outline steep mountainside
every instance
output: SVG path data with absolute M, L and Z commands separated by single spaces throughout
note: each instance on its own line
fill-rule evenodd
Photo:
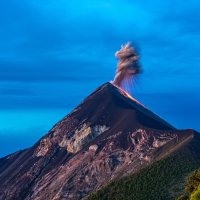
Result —
M 192 130 L 177 130 L 169 124 L 147 109 L 120 89 L 110 83 L 106 83 L 97 89 L 67 116 L 59 122 L 42 138 L 32 147 L 23 151 L 20 151 L 0 159 L 0 199 L 13 200 L 41 200 L 45 199 L 56 200 L 72 199 L 77 200 L 82 198 L 105 185 L 110 181 L 129 175 L 174 152 L 195 140 L 197 134 Z
M 192 172 L 200 167 L 200 137 L 197 133 L 194 139 L 190 142 L 168 156 L 160 160 L 155 162 L 149 166 L 130 176 L 124 177 L 115 181 L 111 182 L 102 188 L 98 191 L 90 194 L 87 200 L 141 200 L 145 199 L 152 200 L 175 200 L 178 196 L 180 200 L 189 200 L 188 196 L 188 188 L 186 195 L 184 192 L 184 186 L 186 181 L 186 177 Z M 194 191 L 190 185 L 190 190 Z M 200 182 L 197 178 L 195 181 Z

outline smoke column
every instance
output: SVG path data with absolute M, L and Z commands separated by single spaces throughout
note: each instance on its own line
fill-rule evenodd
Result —
M 138 74 L 141 73 L 141 68 L 138 62 L 138 56 L 135 49 L 132 46 L 130 42 L 129 42 L 126 44 L 121 46 L 121 49 L 115 53 L 115 57 L 118 58 L 118 62 L 116 72 L 114 79 L 112 83 L 117 86 L 122 88 L 128 92 L 129 88 L 133 81 L 133 77 Z

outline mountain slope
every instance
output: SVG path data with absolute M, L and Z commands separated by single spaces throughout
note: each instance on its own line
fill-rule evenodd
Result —
M 196 133 L 191 130 L 185 130 L 179 131 L 147 109 L 135 100 L 127 95 L 124 91 L 116 87 L 110 83 L 106 83 L 97 89 L 67 116 L 59 122 L 42 138 L 32 147 L 0 159 L 0 199 L 12 200 L 15 199 L 32 200 L 49 199 L 53 200 L 68 199 L 78 200 L 86 196 L 91 192 L 100 188 L 109 182 L 118 178 L 129 175 L 174 152 L 192 142 L 196 137 Z
M 161 160 L 155 162 L 149 166 L 141 170 L 137 173 L 127 177 L 114 181 L 113 181 L 98 191 L 94 193 L 90 194 L 87 200 L 136 200 L 140 199 L 157 200 L 173 200 L 180 195 L 184 191 L 184 187 L 187 175 L 191 173 L 194 170 L 199 168 L 200 164 L 200 139 L 199 135 L 195 135 L 195 138 L 190 142 L 182 147 L 177 151 L 173 153 Z

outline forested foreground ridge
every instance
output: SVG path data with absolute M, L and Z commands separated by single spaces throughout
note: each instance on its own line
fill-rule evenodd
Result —
M 110 183 L 106 186 L 96 192 L 91 194 L 86 200 L 141 200 L 145 199 L 152 200 L 196 200 L 200 200 L 200 170 L 197 170 L 200 166 L 200 156 L 199 152 L 200 146 L 198 140 L 192 142 L 189 146 L 176 152 L 164 159 L 158 161 L 152 164 L 152 165 L 141 170 L 139 172 L 128 177 L 121 178 L 120 180 L 114 181 Z M 186 179 L 187 175 L 188 176 L 187 180 Z M 193 172 L 194 170 L 198 171 Z

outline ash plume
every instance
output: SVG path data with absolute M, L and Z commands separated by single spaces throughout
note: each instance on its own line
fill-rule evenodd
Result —
M 118 62 L 116 72 L 114 79 L 112 83 L 126 90 L 128 90 L 127 89 L 132 81 L 133 77 L 138 74 L 141 73 L 141 68 L 139 64 L 138 59 L 139 58 L 134 47 L 132 46 L 130 42 L 129 42 L 124 45 L 122 45 L 120 50 L 115 53 L 115 57 L 118 58 Z M 125 87 L 123 86 L 126 85 Z

